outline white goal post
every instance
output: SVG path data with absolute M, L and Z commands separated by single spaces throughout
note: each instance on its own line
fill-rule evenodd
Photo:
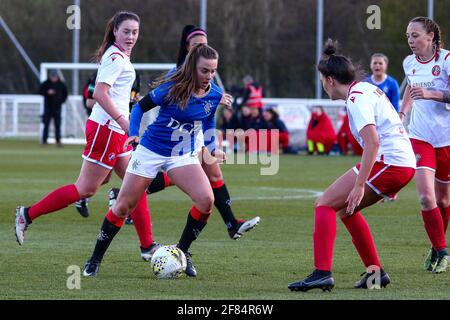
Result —
M 49 70 L 94 70 L 98 69 L 98 65 L 94 63 L 51 63 L 45 62 L 47 63 L 41 63 L 40 68 L 40 82 L 46 81 Z M 169 70 L 175 67 L 177 65 L 173 63 L 134 63 L 133 66 L 136 70 L 149 70 L 160 71 Z

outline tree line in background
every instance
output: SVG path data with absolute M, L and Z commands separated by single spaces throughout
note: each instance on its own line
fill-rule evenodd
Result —
M 250 74 L 265 87 L 265 97 L 292 97 L 313 98 L 315 90 L 316 30 L 316 0 L 208 0 L 207 27 L 209 42 L 220 53 L 219 72 L 226 87 L 240 85 L 243 75 Z M 390 59 L 389 71 L 400 83 L 403 78 L 402 60 L 410 53 L 405 36 L 406 26 L 411 17 L 427 14 L 427 0 L 422 0 L 324 0 L 324 40 L 329 37 L 339 40 L 343 54 L 349 55 L 368 72 L 371 53 L 384 52 Z M 141 18 L 140 38 L 133 52 L 132 61 L 141 63 L 156 62 L 176 62 L 181 29 L 187 24 L 198 24 L 200 0 L 81 0 L 80 62 L 88 62 L 103 37 L 107 19 L 119 10 L 129 10 L 138 13 Z M 72 31 L 66 27 L 67 7 L 74 3 L 70 0 L 0 0 L 0 13 L 37 67 L 43 62 L 70 62 L 72 58 Z M 4 32 L 0 29 L 0 93 L 35 93 L 38 88 L 37 80 Z M 442 27 L 444 44 L 450 39 L 450 21 L 447 16 L 450 9 L 450 0 L 435 1 L 435 19 Z M 381 30 L 369 30 L 365 24 L 370 15 L 366 11 L 369 5 L 378 5 L 381 10 Z M 70 88 L 70 76 L 67 80 Z

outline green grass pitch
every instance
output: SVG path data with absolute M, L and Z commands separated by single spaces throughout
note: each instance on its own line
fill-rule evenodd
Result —
M 233 210 L 239 218 L 261 217 L 261 224 L 237 241 L 230 240 L 219 213 L 215 210 L 205 230 L 191 248 L 195 265 L 199 274 L 197 279 L 158 280 L 150 273 L 149 264 L 140 259 L 138 240 L 133 227 L 125 226 L 114 240 L 104 260 L 98 278 L 81 278 L 80 289 L 68 290 L 67 281 L 71 274 L 66 272 L 70 266 L 82 267 L 91 254 L 100 225 L 107 210 L 106 192 L 113 186 L 121 186 L 116 176 L 94 196 L 90 204 L 91 215 L 86 219 L 81 217 L 72 206 L 58 212 L 41 217 L 32 224 L 26 233 L 25 243 L 21 247 L 16 243 L 13 231 L 15 206 L 31 205 L 56 187 L 74 182 L 78 176 L 81 160 L 82 146 L 66 146 L 62 150 L 51 146 L 42 149 L 36 141 L 0 140 L 0 299 L 256 299 L 449 299 L 449 274 L 434 275 L 423 270 L 422 265 L 428 246 L 413 182 L 401 192 L 397 201 L 377 205 L 363 212 L 371 227 L 383 266 L 392 278 L 392 284 L 383 290 L 364 291 L 353 289 L 353 285 L 364 269 L 343 225 L 339 220 L 334 259 L 335 288 L 331 293 L 314 290 L 307 293 L 289 292 L 287 284 L 307 276 L 313 270 L 312 249 L 313 211 L 314 197 L 359 160 L 354 157 L 327 157 L 281 156 L 278 175 L 260 176 L 260 165 L 222 165 L 224 177 L 233 200 Z M 176 243 L 184 226 L 191 203 L 187 197 L 174 186 L 149 198 L 155 240 L 166 245 Z

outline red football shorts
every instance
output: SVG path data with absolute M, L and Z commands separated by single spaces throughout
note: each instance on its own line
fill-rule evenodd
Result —
M 435 179 L 440 182 L 446 183 L 450 183 L 450 146 L 443 147 L 439 148 L 435 148 L 430 144 L 424 141 L 419 140 L 415 139 L 410 139 L 412 144 L 413 149 L 416 156 L 417 165 L 417 169 L 427 169 L 435 172 Z
M 86 160 L 100 165 L 108 169 L 112 169 L 114 166 L 118 158 L 127 156 L 134 150 L 130 144 L 125 150 L 124 145 L 128 137 L 126 134 L 121 134 L 110 129 L 107 124 L 103 125 L 88 119 L 86 123 L 86 127 L 85 131 L 87 143 L 82 157 Z
M 375 163 L 370 173 L 367 183 L 370 188 L 379 195 L 392 200 L 396 199 L 396 194 L 405 186 L 411 181 L 414 176 L 415 169 L 410 167 L 403 167 L 391 165 L 386 164 L 382 162 L 375 162 Z M 360 162 L 352 169 L 358 174 L 360 167 Z

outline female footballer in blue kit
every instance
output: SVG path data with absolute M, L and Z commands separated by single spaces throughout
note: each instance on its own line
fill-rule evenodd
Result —
M 244 220 L 236 219 L 231 207 L 231 199 L 221 170 L 218 162 L 213 159 L 211 153 L 216 157 L 220 157 L 219 152 L 215 153 L 211 148 L 203 148 L 201 156 L 202 160 L 202 166 L 209 180 L 213 190 L 214 196 L 214 205 L 218 210 L 224 222 L 227 227 L 230 238 L 235 240 L 239 239 L 242 235 L 255 227 L 260 221 L 260 217 L 257 216 L 248 220 Z M 180 44 L 180 47 L 177 62 L 177 69 L 181 66 L 185 60 L 188 53 L 196 44 L 207 44 L 207 32 L 201 28 L 192 25 L 188 25 L 183 28 Z M 230 95 L 224 93 L 223 100 L 232 99 Z M 169 74 L 175 71 L 175 67 Z M 208 145 L 213 146 L 213 144 Z
M 129 137 L 124 145 L 139 141 L 139 128 L 143 113 L 157 106 L 162 106 L 155 121 L 149 125 L 130 161 L 116 202 L 107 214 L 120 222 L 126 218 L 137 204 L 139 195 L 146 190 L 161 168 L 165 170 L 174 184 L 191 197 L 193 205 L 189 212 L 186 225 L 177 246 L 186 254 L 187 262 L 186 275 L 195 277 L 197 273 L 191 259 L 189 248 L 206 224 L 211 213 L 214 200 L 213 191 L 199 161 L 198 154 L 206 141 L 214 143 L 215 117 L 216 109 L 224 93 L 212 80 L 217 69 L 218 53 L 212 48 L 204 44 L 199 44 L 191 50 L 182 66 L 169 77 L 164 77 L 156 83 L 156 87 L 133 108 L 131 116 Z M 83 274 L 87 276 L 95 276 L 98 272 L 103 256 L 112 240 L 120 229 L 119 223 L 105 219 L 92 256 L 85 266 Z M 226 104 L 231 105 L 231 100 L 224 100 Z
M 260 217 L 257 216 L 248 220 L 237 219 L 234 214 L 231 207 L 231 199 L 219 164 L 211 154 L 214 153 L 214 156 L 220 157 L 220 152 L 215 153 L 207 148 L 203 148 L 200 156 L 202 159 L 202 166 L 211 184 L 214 195 L 214 205 L 218 210 L 227 228 L 230 238 L 234 240 L 239 239 L 242 235 L 255 227 L 260 221 Z M 183 28 L 177 62 L 177 66 L 170 70 L 168 74 L 170 76 L 183 64 L 189 51 L 196 45 L 201 44 L 207 44 L 207 32 L 200 28 L 192 25 L 188 25 Z M 160 171 L 149 186 L 146 193 L 152 194 L 160 191 L 173 184 L 165 172 Z M 232 98 L 229 94 L 224 94 L 221 100 L 231 100 Z M 109 192 L 117 197 L 118 189 L 114 188 Z

